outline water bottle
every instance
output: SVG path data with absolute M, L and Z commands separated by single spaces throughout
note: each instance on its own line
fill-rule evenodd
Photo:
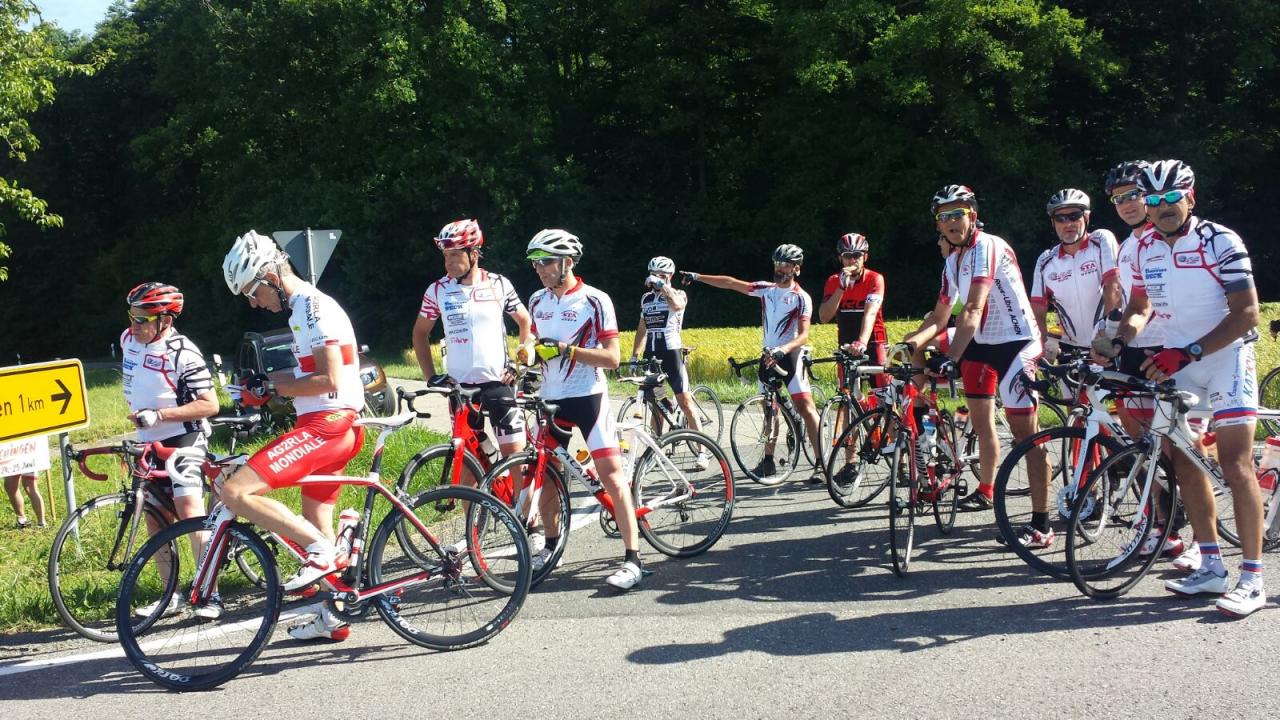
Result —
M 1104 336 L 1109 339 L 1113 339 L 1118 335 L 1119 327 L 1123 314 L 1119 308 L 1113 310 L 1107 315 L 1104 327 Z
M 581 466 L 589 484 L 593 489 L 599 488 L 600 485 L 595 467 L 590 453 L 585 449 L 579 449 L 576 454 L 576 459 Z
M 936 426 L 931 415 L 925 415 L 922 422 L 922 430 L 917 446 L 918 462 L 922 467 L 926 465 L 931 461 L 934 451 L 936 431 Z
M 1268 437 L 1264 446 L 1257 473 L 1259 485 L 1264 493 L 1271 493 L 1276 489 L 1278 477 L 1280 473 L 1280 438 Z
M 356 526 L 359 522 L 360 516 L 356 510 L 348 508 L 342 511 L 339 516 L 337 528 L 336 543 L 338 557 L 348 556 L 347 565 L 351 564 L 352 558 L 349 556 L 354 555 L 352 549 Z

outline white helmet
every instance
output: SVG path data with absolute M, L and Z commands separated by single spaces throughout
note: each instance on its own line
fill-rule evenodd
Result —
M 535 235 L 529 243 L 527 249 L 527 259 L 535 259 L 549 257 L 571 257 L 576 259 L 581 257 L 583 253 L 582 243 L 576 236 L 562 229 L 544 229 Z
M 647 270 L 651 273 L 664 273 L 674 275 L 676 268 L 674 261 L 664 256 L 660 256 L 650 259 Z
M 1052 216 L 1056 210 L 1066 207 L 1076 207 L 1088 212 L 1091 208 L 1090 197 L 1080 189 L 1066 188 L 1055 193 L 1048 201 L 1046 205 L 1046 213 Z
M 240 294 L 249 283 L 257 279 L 268 270 L 268 266 L 280 262 L 283 253 L 272 239 L 258 233 L 254 230 L 250 230 L 244 235 L 237 237 L 223 262 L 224 278 L 229 289 L 234 294 Z

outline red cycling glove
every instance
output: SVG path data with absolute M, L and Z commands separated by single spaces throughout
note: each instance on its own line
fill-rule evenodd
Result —
M 1151 363 L 1150 367 L 1154 367 L 1167 376 L 1172 376 L 1180 370 L 1190 364 L 1194 360 L 1187 351 L 1181 348 L 1165 348 L 1151 357 Z

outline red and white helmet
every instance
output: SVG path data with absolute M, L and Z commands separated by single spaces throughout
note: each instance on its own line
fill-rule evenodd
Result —
M 869 245 L 868 241 L 864 235 L 857 233 L 849 233 L 842 236 L 837 243 L 837 254 L 854 253 L 860 253 L 867 254 L 869 251 Z
M 154 281 L 140 284 L 129 291 L 126 297 L 127 304 L 132 308 L 136 308 L 143 311 L 149 315 L 158 315 L 162 314 L 176 317 L 182 312 L 184 304 L 183 294 L 174 286 Z
M 464 219 L 455 221 L 443 227 L 435 238 L 436 245 L 442 250 L 474 248 L 482 248 L 484 241 L 483 234 L 477 221 L 473 219 Z

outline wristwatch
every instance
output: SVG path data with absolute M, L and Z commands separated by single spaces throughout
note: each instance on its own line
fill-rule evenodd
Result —
M 1194 342 L 1184 348 L 1184 349 L 1191 357 L 1195 361 L 1201 361 L 1203 354 L 1203 346 L 1198 342 Z

